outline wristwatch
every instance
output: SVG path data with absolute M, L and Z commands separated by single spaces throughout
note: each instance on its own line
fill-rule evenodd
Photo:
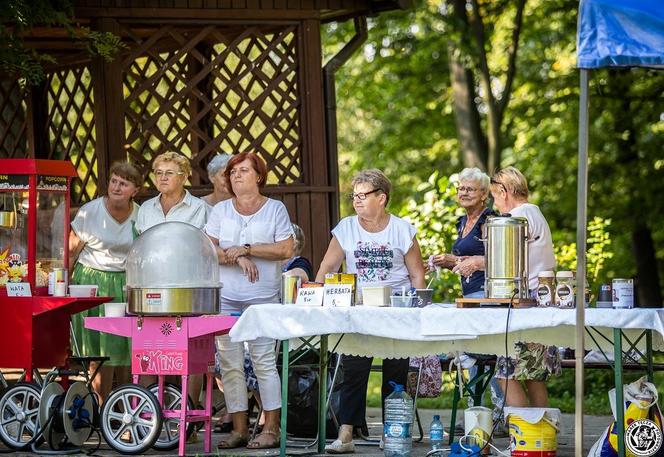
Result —
M 246 255 L 249 255 L 250 253 L 251 245 L 249 243 L 245 243 L 247 244 L 244 244 L 244 248 L 246 249 Z

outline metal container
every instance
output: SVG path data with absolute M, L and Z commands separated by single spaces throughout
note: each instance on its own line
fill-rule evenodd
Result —
M 220 293 L 219 268 L 216 248 L 207 236 L 198 228 L 182 222 L 166 222 L 148 229 L 135 240 L 127 256 L 126 267 L 128 312 L 132 314 L 149 315 L 184 315 L 218 314 Z
M 290 274 L 287 272 L 282 273 L 281 281 L 280 296 L 282 304 L 292 304 L 296 303 L 297 296 L 298 290 L 301 284 L 301 278 L 298 276 Z
M 487 298 L 511 298 L 516 293 L 515 298 L 528 298 L 528 253 L 527 249 L 528 233 L 528 223 L 526 219 L 521 217 L 489 217 L 483 227 L 483 240 L 485 244 L 485 289 Z

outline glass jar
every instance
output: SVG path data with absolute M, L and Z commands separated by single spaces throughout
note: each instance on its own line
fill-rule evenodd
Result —
M 574 275 L 572 271 L 558 271 L 556 274 L 556 289 L 555 298 L 556 306 L 563 308 L 574 308 L 575 304 L 575 298 Z
M 541 307 L 548 307 L 555 306 L 555 300 L 554 271 L 543 271 L 538 274 L 537 305 Z

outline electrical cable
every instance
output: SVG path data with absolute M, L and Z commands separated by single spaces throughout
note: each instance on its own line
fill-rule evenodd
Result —
M 511 363 L 509 356 L 508 339 L 510 318 L 515 298 L 519 291 L 518 289 L 514 289 L 508 307 L 506 321 L 504 344 L 506 365 L 508 370 Z M 482 454 L 482 453 L 488 446 L 493 448 L 502 455 L 509 455 L 504 453 L 491 444 L 496 429 L 500 422 L 499 420 L 497 423 L 493 425 L 491 433 L 484 445 L 479 451 L 473 452 L 473 450 L 464 446 L 459 439 L 459 443 L 462 449 L 471 453 L 466 457 L 474 457 Z M 504 394 L 507 394 L 509 383 L 509 376 L 506 376 Z M 504 398 L 500 410 L 499 417 L 503 417 L 505 404 L 505 400 Z M 468 437 L 466 434 L 462 438 Z

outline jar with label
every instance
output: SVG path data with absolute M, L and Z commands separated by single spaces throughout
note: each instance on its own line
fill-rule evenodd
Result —
M 541 307 L 548 307 L 555 306 L 555 302 L 554 297 L 555 297 L 554 276 L 555 276 L 553 271 L 543 271 L 538 274 L 537 305 Z
M 555 298 L 556 306 L 563 308 L 574 308 L 575 304 L 574 275 L 572 271 L 558 271 L 556 274 L 556 289 Z

